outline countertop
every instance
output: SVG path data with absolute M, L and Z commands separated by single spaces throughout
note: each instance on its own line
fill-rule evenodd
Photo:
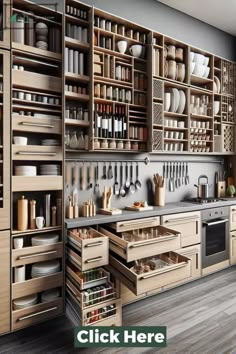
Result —
M 65 219 L 66 228 L 70 229 L 75 228 L 108 223 L 114 222 L 123 221 L 134 219 L 138 219 L 147 217 L 160 216 L 171 214 L 175 214 L 179 213 L 202 210 L 213 208 L 217 208 L 221 207 L 226 206 L 236 205 L 236 198 L 225 198 L 220 201 L 212 203 L 204 204 L 199 204 L 185 201 L 181 202 L 169 203 L 162 207 L 154 207 L 153 210 L 145 211 L 134 211 L 122 210 L 122 214 L 118 215 L 106 215 L 98 214 L 94 217 L 81 217 L 74 219 Z

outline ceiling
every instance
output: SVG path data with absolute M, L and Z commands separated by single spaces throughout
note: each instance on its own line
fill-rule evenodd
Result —
M 162 3 L 178 10 L 202 21 L 231 34 L 236 36 L 236 22 L 235 18 L 236 10 L 236 0 L 174 0 L 156 0 Z

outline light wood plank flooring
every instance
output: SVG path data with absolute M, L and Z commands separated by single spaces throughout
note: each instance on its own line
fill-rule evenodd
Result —
M 236 266 L 170 291 L 154 296 L 132 305 L 126 306 L 123 310 L 123 325 L 167 325 L 168 347 L 164 349 L 145 348 L 139 349 L 125 348 L 90 350 L 77 350 L 73 348 L 73 327 L 64 316 L 15 333 L 0 337 L 0 354 L 15 354 L 54 354 L 59 353 L 64 354 L 83 353 L 87 354 L 102 353 L 110 354 L 115 353 L 133 353 L 137 354 L 142 353 L 179 354 L 223 354 L 236 353 Z

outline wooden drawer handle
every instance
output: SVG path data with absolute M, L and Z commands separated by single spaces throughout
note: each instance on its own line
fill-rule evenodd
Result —
M 165 220 L 165 223 L 177 222 L 182 221 L 188 220 L 199 219 L 199 217 L 195 215 L 196 216 L 187 217 L 177 218 L 173 219 Z
M 52 251 L 37 253 L 33 254 L 24 256 L 20 256 L 16 259 L 21 260 L 30 258 L 35 257 L 46 255 L 54 254 L 58 252 L 55 250 L 53 251 Z
M 56 306 L 45 310 L 39 311 L 26 316 L 19 317 L 17 320 L 17 321 L 21 321 L 26 320 L 33 317 L 39 316 L 39 315 L 54 311 L 58 309 L 58 307 Z
M 103 241 L 99 241 L 91 243 L 85 245 L 85 248 L 93 247 L 102 245 L 103 243 Z
M 174 268 L 168 269 L 169 268 L 165 269 L 164 269 L 161 271 L 150 274 L 148 274 L 144 276 L 141 277 L 140 280 L 144 280 L 152 277 L 158 276 L 158 275 L 170 272 L 183 267 L 187 265 L 187 263 L 183 263 L 185 264 L 180 264 L 175 266 Z
M 236 238 L 236 235 L 231 235 L 232 238 Z
M 18 155 L 27 155 L 25 156 L 30 155 L 45 156 L 56 156 L 57 154 L 58 153 L 50 152 L 28 152 L 20 151 L 15 153 Z
M 92 258 L 85 261 L 85 263 L 91 263 L 99 261 L 103 259 L 103 258 L 101 255 L 100 257 Z
M 51 129 L 55 127 L 56 126 L 48 124 L 42 123 L 38 123 L 30 122 L 32 123 L 28 122 L 22 122 L 19 124 L 26 126 L 32 126 L 36 127 L 49 128 Z
M 119 227 L 123 227 L 132 225 L 133 223 L 135 227 L 138 223 L 139 224 L 145 225 L 145 223 L 149 223 L 153 221 L 155 222 L 158 221 L 154 218 L 152 219 L 150 220 L 149 218 L 149 220 L 145 222 L 142 218 L 142 220 L 135 220 L 131 222 L 128 222 L 123 224 L 119 224 Z M 146 226 L 141 227 L 143 228 Z M 137 227 L 136 228 L 137 230 Z
M 137 244 L 130 245 L 129 248 L 136 248 L 144 246 L 158 243 L 172 240 L 178 237 L 181 234 L 177 234 L 172 236 L 167 239 L 159 239 L 151 241 L 148 241 Z

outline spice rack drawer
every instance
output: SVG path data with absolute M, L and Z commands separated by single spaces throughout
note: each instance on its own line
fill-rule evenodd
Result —
M 110 260 L 108 270 L 112 272 L 120 281 L 136 295 L 139 295 L 146 292 L 157 289 L 174 282 L 187 278 L 191 276 L 191 263 L 190 259 L 184 256 L 178 254 L 174 252 L 169 252 L 169 254 L 163 254 L 159 256 L 163 258 L 170 256 L 176 258 L 176 263 L 170 264 L 161 268 L 144 273 L 138 274 L 136 273 L 121 261 L 110 255 Z
M 12 251 L 12 266 L 14 267 L 22 265 L 31 264 L 37 262 L 46 261 L 58 258 L 62 258 L 63 254 L 63 247 L 62 242 L 59 242 L 54 244 L 42 246 L 37 246 L 27 247 L 20 249 L 16 249 Z
M 54 92 L 59 92 L 60 94 L 62 87 L 62 82 L 61 78 L 59 78 L 52 76 L 40 74 L 37 73 L 24 70 L 25 71 L 17 70 L 12 70 L 12 75 L 13 85 L 18 87 L 29 88 L 34 90 L 36 89 L 41 90 L 45 90 L 46 87 L 47 91 Z
M 15 160 L 24 160 L 24 161 L 28 160 L 33 161 L 31 160 L 40 161 L 62 161 L 62 150 L 60 147 L 40 146 L 28 145 L 24 146 L 14 145 L 12 147 L 12 159 Z
M 236 230 L 236 206 L 231 206 L 230 209 L 230 231 Z
M 31 279 L 21 282 L 12 284 L 12 298 L 13 300 L 21 297 L 41 292 L 45 290 L 52 289 L 52 288 L 61 287 L 63 284 L 63 272 L 59 272 L 52 275 L 38 278 Z
M 88 239 L 81 239 L 76 232 L 70 231 L 67 237 L 68 246 L 67 251 L 68 257 L 71 262 L 76 264 L 79 269 L 83 271 L 102 266 L 108 264 L 109 246 L 108 238 L 97 231 L 89 227 L 88 231 L 94 235 L 95 237 Z
M 136 260 L 142 258 L 152 256 L 170 251 L 173 251 L 180 248 L 180 234 L 176 231 L 167 228 L 162 226 L 155 226 L 151 228 L 141 228 L 141 237 L 146 234 L 150 236 L 151 232 L 155 232 L 156 237 L 151 238 L 138 241 L 128 241 L 122 238 L 122 236 L 132 239 L 133 231 L 126 231 L 124 236 L 122 233 L 116 235 L 103 227 L 99 228 L 99 231 L 103 234 L 109 237 L 109 246 L 112 251 L 123 258 L 128 262 Z
M 27 132 L 39 133 L 48 134 L 61 134 L 62 132 L 62 120 L 60 119 L 48 118 L 38 118 L 34 117 L 15 114 L 13 114 L 12 124 L 12 128 L 14 131 Z
M 72 263 L 68 262 L 67 261 L 66 268 L 66 273 L 67 277 L 71 279 L 75 282 L 78 289 L 82 291 L 83 290 L 89 289 L 89 288 L 102 285 L 110 281 L 110 274 L 102 268 L 98 268 L 89 270 L 84 272 L 80 272 Z
M 135 219 L 127 221 L 113 223 L 106 225 L 108 226 L 115 230 L 117 232 L 122 232 L 129 231 L 137 229 L 141 229 L 155 226 L 160 225 L 160 218 L 158 217 L 150 217 L 152 218 L 147 218 Z
M 200 212 L 190 212 L 188 213 L 183 213 L 164 216 L 162 218 L 162 225 L 167 226 L 181 233 L 181 247 L 184 247 L 193 245 L 201 242 L 201 223 Z
M 12 328 L 13 330 L 17 330 L 34 324 L 40 321 L 44 321 L 50 318 L 55 316 L 60 315 L 63 313 L 63 300 L 61 297 L 60 299 L 38 304 L 24 309 L 12 311 Z
M 121 300 L 119 299 L 111 300 L 104 303 L 99 304 L 92 306 L 85 310 L 80 310 L 80 306 L 79 302 L 73 294 L 67 288 L 67 302 L 72 305 L 77 314 L 80 319 L 80 325 L 83 326 L 121 326 L 122 322 L 122 315 Z M 112 305 L 112 309 L 110 308 Z
M 12 188 L 13 192 L 28 191 L 47 191 L 62 190 L 63 188 L 63 180 L 62 176 L 13 176 L 12 179 Z

